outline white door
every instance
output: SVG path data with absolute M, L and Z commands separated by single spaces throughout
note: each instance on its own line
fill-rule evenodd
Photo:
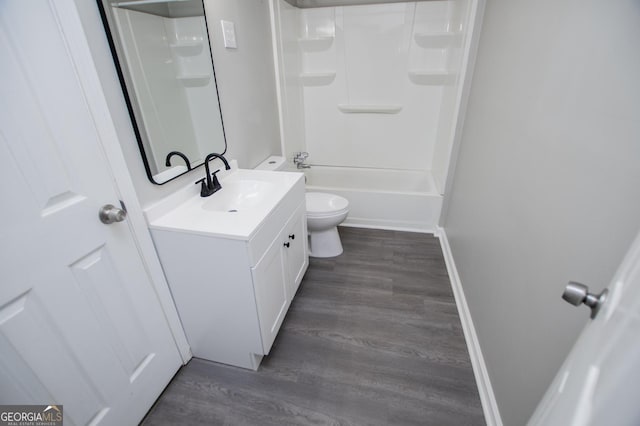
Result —
M 141 419 L 182 363 L 163 311 L 144 267 L 127 221 L 105 225 L 98 220 L 98 211 L 105 203 L 119 205 L 119 196 L 72 60 L 54 1 L 38 0 L 0 1 L 0 194 L 2 198 L 0 219 L 0 404 L 60 404 L 64 406 L 64 425 L 87 424 L 133 425 Z
M 605 425 L 609 426 L 640 425 L 640 238 L 639 234 L 610 284 L 607 298 L 597 316 L 586 326 L 530 420 L 529 425 L 552 426 Z

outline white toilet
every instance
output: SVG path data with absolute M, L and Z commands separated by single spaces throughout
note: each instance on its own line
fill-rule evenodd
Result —
M 317 192 L 306 192 L 307 227 L 309 236 L 309 255 L 312 257 L 334 257 L 342 254 L 343 249 L 338 232 L 337 226 L 345 220 L 349 212 L 349 201 L 343 197 L 333 194 Z M 267 159 L 255 168 L 261 170 L 274 170 L 287 171 L 287 164 L 284 157 L 272 156 Z
M 338 233 L 337 226 L 345 220 L 349 211 L 349 204 L 348 200 L 340 196 L 332 194 L 317 192 L 306 192 L 307 225 L 309 236 L 309 246 L 310 256 L 315 257 L 332 257 L 340 255 L 343 251 L 341 241 Z

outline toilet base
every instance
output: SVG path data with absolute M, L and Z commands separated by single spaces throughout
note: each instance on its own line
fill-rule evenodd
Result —
M 343 253 L 343 249 L 337 227 L 334 227 L 329 229 L 320 231 L 309 231 L 309 257 L 325 258 L 338 256 Z

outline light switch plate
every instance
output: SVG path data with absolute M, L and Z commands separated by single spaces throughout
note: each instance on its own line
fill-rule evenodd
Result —
M 233 49 L 237 48 L 236 36 L 234 23 L 230 21 L 221 20 L 224 44 L 225 48 Z

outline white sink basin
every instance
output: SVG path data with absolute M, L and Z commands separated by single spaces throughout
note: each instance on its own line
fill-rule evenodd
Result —
M 236 169 L 229 171 L 223 171 L 218 174 L 222 188 L 208 197 L 200 197 L 200 185 L 192 184 L 144 210 L 151 229 L 174 230 L 211 236 L 247 240 L 251 238 L 259 227 L 281 201 L 293 188 L 304 197 L 304 181 L 302 173 Z M 194 173 L 194 181 L 202 176 Z
M 205 199 L 202 209 L 211 211 L 235 213 L 255 208 L 268 201 L 273 195 L 275 185 L 271 182 L 248 179 L 240 180 L 229 180 L 225 182 L 220 190 Z

